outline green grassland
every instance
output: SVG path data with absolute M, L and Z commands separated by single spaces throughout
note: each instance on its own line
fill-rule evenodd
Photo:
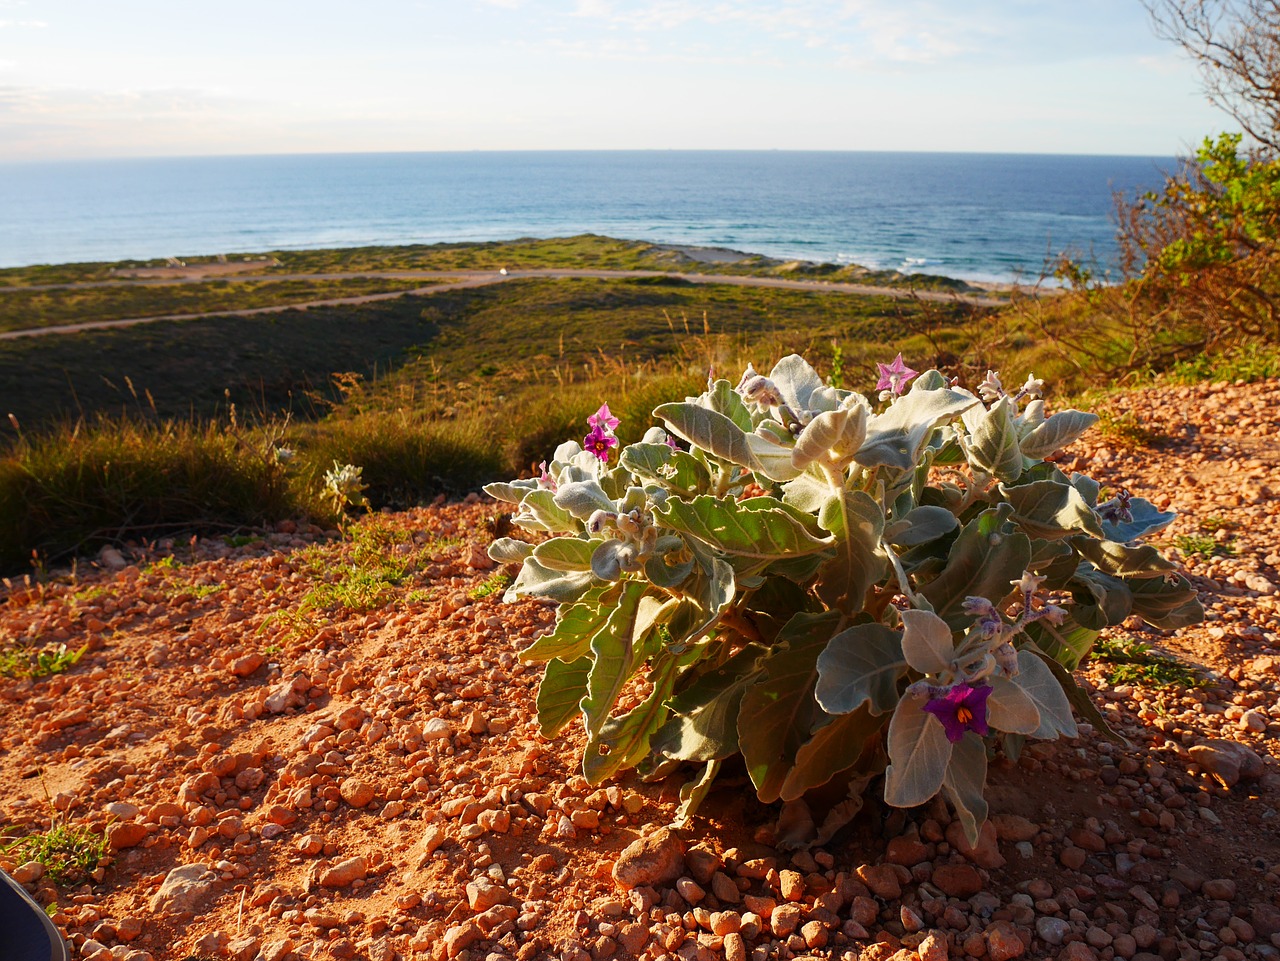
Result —
M 47 289 L 0 288 L 0 331 L 15 331 L 55 325 L 182 314 L 252 309 L 407 290 L 430 285 L 429 281 L 366 277 L 337 279 L 293 280 L 210 280 L 202 283 L 134 284 Z

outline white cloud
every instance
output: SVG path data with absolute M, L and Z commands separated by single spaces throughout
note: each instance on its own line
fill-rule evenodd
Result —
M 44 21 L 34 20 L 0 20 L 0 29 L 13 28 L 42 29 L 47 27 L 48 23 Z

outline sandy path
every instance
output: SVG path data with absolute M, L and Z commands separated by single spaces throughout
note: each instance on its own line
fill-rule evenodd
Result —
M 571 269 L 542 268 L 510 271 L 505 274 L 495 271 L 382 271 L 353 273 L 272 275 L 271 280 L 330 280 L 369 277 L 387 279 L 441 280 L 429 286 L 417 289 L 310 301 L 276 306 L 83 322 L 4 332 L 0 332 L 0 340 L 127 326 L 160 321 L 191 320 L 222 316 L 247 316 L 327 306 L 363 304 L 406 296 L 428 296 L 435 293 L 489 285 L 519 279 L 637 279 L 677 277 L 692 283 L 777 288 L 943 302 L 960 302 L 978 306 L 1002 306 L 1007 301 L 976 295 L 832 282 L 792 280 L 783 278 L 635 270 Z M 116 286 L 159 286 L 201 282 L 195 279 L 130 282 L 108 282 L 16 288 L 9 290 L 45 290 Z M 228 282 L 261 281 L 262 277 L 222 278 Z

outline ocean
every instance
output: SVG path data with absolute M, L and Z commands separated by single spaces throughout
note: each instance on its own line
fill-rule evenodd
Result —
M 1157 188 L 1176 160 L 1162 157 L 863 152 L 717 151 L 557 152 L 553 151 L 299 155 L 0 163 L 0 266 L 257 252 L 272 250 L 565 236 L 587 232 L 663 243 L 725 247 L 782 258 L 847 263 L 989 281 L 1036 278 L 1045 264 L 1064 251 L 1108 267 L 1115 258 L 1112 192 Z

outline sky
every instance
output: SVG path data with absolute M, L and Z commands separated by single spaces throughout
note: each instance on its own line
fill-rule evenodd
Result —
M 1139 0 L 361 0 L 220 0 L 216 3 L 138 0 L 0 0 L 0 161 L 280 153 L 558 149 L 765 149 L 974 151 L 1152 155 L 1185 154 L 1206 135 L 1231 126 L 1205 99 L 1194 67 L 1173 45 L 1155 38 Z

